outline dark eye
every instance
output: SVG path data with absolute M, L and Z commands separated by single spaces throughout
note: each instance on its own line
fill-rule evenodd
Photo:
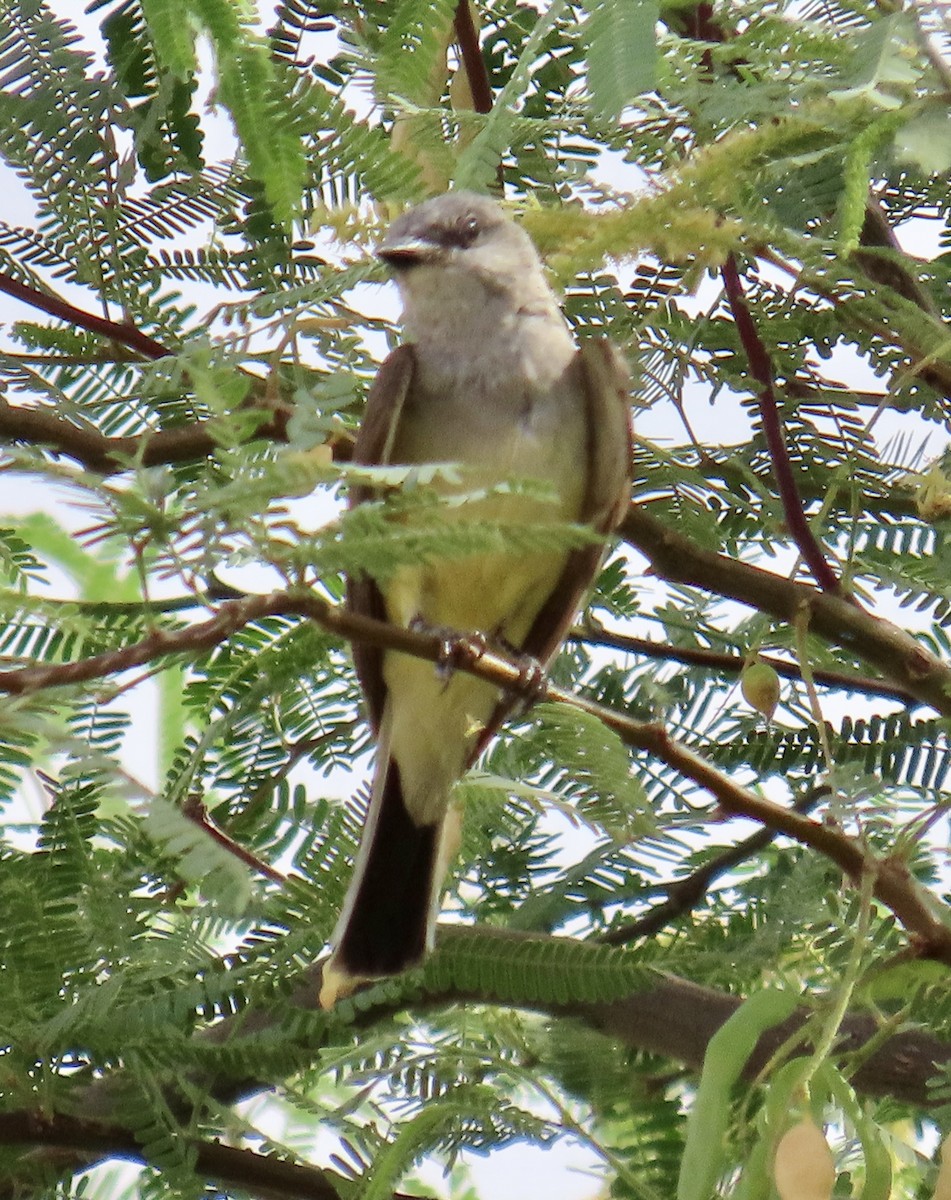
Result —
M 479 220 L 475 215 L 470 213 L 460 218 L 450 232 L 450 239 L 453 244 L 461 248 L 466 248 L 474 242 L 481 231 L 481 226 Z

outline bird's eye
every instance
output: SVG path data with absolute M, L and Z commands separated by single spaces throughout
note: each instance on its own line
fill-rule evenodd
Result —
M 470 213 L 460 218 L 452 230 L 451 241 L 461 248 L 466 248 L 474 242 L 481 231 L 481 226 L 479 220 L 475 215 Z

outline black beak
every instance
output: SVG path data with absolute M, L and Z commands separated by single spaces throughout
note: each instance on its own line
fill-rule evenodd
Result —
M 418 238 L 402 238 L 391 241 L 385 239 L 376 250 L 376 255 L 395 270 L 406 270 L 421 264 L 434 261 L 439 255 L 440 248 L 432 243 Z

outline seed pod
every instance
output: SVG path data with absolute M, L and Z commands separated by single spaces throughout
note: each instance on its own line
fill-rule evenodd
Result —
M 751 707 L 764 716 L 767 721 L 771 720 L 780 699 L 780 679 L 774 668 L 761 661 L 754 661 L 743 668 L 740 679 L 741 692 L 744 698 Z
M 836 1174 L 834 1160 L 823 1133 L 809 1118 L 791 1127 L 781 1138 L 776 1151 L 773 1170 L 774 1181 L 781 1200 L 831 1200 Z

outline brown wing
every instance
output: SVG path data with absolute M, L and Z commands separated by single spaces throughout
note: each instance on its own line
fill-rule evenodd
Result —
M 618 526 L 630 502 L 632 450 L 628 371 L 621 356 L 608 339 L 584 341 L 570 368 L 576 372 L 587 405 L 587 489 L 579 520 L 607 536 Z M 556 586 L 540 610 L 520 649 L 546 666 L 559 649 L 604 559 L 604 543 L 594 543 L 571 552 Z M 471 765 L 513 705 L 512 699 L 503 697 L 468 758 Z
M 606 535 L 616 529 L 630 501 L 632 448 L 631 439 L 629 381 L 626 367 L 619 353 L 607 339 L 584 341 L 571 367 L 578 372 L 587 407 L 587 489 L 579 521 Z M 593 543 L 570 553 L 564 570 L 550 596 L 539 612 L 521 648 L 527 654 L 545 664 L 557 653 L 603 561 L 605 550 L 603 543 Z
M 415 372 L 415 353 L 412 345 L 403 345 L 394 350 L 381 365 L 369 393 L 365 415 L 354 446 L 353 462 L 359 465 L 383 465 L 389 462 L 397 424 Z M 378 734 L 385 700 L 385 686 L 382 673 L 382 650 L 366 644 L 353 643 L 352 650 L 358 677 L 365 696 L 372 728 Z M 385 606 L 379 589 L 368 576 L 347 579 L 347 605 L 354 612 L 381 620 L 386 620 Z M 364 502 L 373 495 L 372 490 L 364 487 L 352 487 L 349 498 L 350 508 Z

